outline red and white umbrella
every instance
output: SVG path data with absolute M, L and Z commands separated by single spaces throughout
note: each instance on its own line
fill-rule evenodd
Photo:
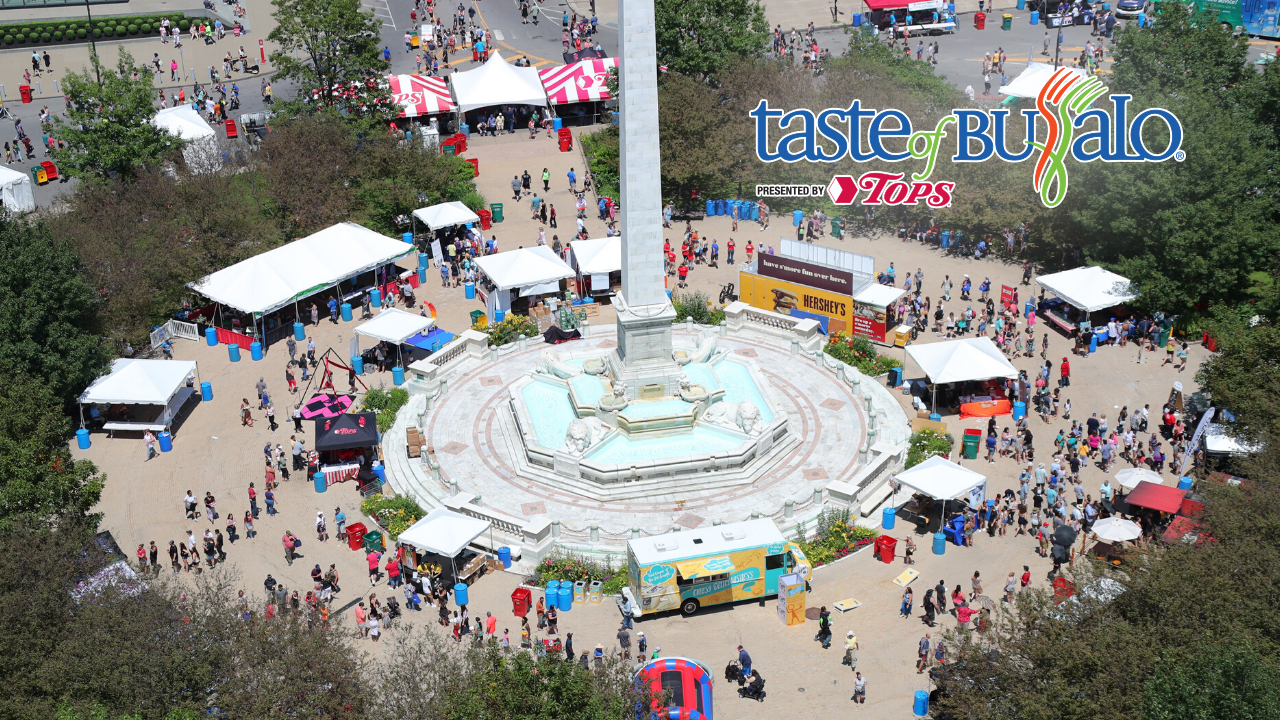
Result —
M 394 102 L 402 108 L 401 117 L 411 117 L 453 111 L 456 106 L 444 79 L 411 75 L 393 75 L 388 77 L 392 97 Z
M 592 58 L 568 65 L 538 71 L 549 100 L 552 104 L 564 104 L 606 100 L 611 97 L 607 87 L 610 70 L 617 66 L 617 58 Z

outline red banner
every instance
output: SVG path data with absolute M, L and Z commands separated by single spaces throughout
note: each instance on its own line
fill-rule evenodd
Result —
M 852 332 L 857 335 L 863 335 L 874 341 L 886 342 L 887 320 L 885 309 L 863 303 L 855 302 L 852 320 Z
M 1002 285 L 1001 288 L 1001 305 L 1004 306 L 1010 305 L 1014 303 L 1014 298 L 1015 290 L 1012 286 Z

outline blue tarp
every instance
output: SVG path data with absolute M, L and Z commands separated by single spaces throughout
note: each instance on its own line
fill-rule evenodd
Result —
M 436 352 L 447 343 L 453 340 L 456 336 L 437 327 L 431 327 L 427 333 L 419 333 L 407 339 L 404 343 L 431 352 Z

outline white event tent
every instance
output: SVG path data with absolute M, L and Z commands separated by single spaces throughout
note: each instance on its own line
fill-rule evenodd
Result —
M 491 530 L 491 522 L 472 517 L 444 508 L 437 508 L 400 534 L 396 540 L 400 544 L 414 548 L 420 552 L 436 554 L 443 557 L 456 558 L 467 546 L 484 533 Z M 456 577 L 456 566 L 453 573 Z
M 160 410 L 149 420 L 130 419 L 104 422 L 103 428 L 108 431 L 121 430 L 166 430 L 183 405 L 196 391 L 186 383 L 198 373 L 195 361 L 155 360 L 120 358 L 113 361 L 110 373 L 97 379 L 83 392 L 78 401 L 81 406 L 83 427 L 83 405 L 134 405 L 160 406 Z
M 1036 98 L 1044 86 L 1048 84 L 1055 72 L 1054 68 L 1049 64 L 1032 62 L 1026 69 L 1010 82 L 999 88 L 999 92 L 1008 96 L 1020 98 Z M 1070 73 L 1085 77 L 1083 69 L 1061 67 L 1058 72 Z
M 1018 378 L 1018 371 L 987 336 L 932 343 L 907 345 L 907 352 L 933 383 L 952 383 L 999 378 Z
M 521 297 L 558 291 L 558 281 L 575 275 L 574 271 L 547 246 L 537 246 L 532 248 L 523 248 L 481 257 L 474 259 L 480 270 L 500 290 L 520 289 Z
M 412 214 L 415 220 L 424 222 L 432 231 L 447 227 L 479 222 L 479 216 L 468 208 L 462 202 L 454 201 L 439 204 L 414 210 Z
M 1126 278 L 1099 267 L 1092 266 L 1079 268 L 1043 276 L 1036 279 L 1036 283 L 1069 304 L 1086 312 L 1094 312 L 1126 303 L 1136 298 L 1137 294 L 1130 290 L 1130 281 Z
M 435 323 L 434 319 L 395 308 L 387 308 L 371 320 L 356 327 L 356 334 L 391 343 L 397 347 L 397 351 L 402 353 L 400 346 L 408 339 L 428 329 Z
M 459 110 L 465 112 L 473 109 L 498 105 L 531 105 L 544 107 L 548 104 L 545 90 L 537 70 L 533 68 L 517 68 L 503 59 L 500 53 L 495 52 L 487 63 L 476 69 L 451 75 L 450 79 Z
M 183 155 L 189 167 L 195 172 L 207 172 L 217 169 L 220 163 L 217 156 L 216 132 L 192 106 L 184 104 L 160 110 L 152 121 L 155 126 L 184 141 Z
M 606 291 L 610 288 L 610 273 L 620 272 L 622 268 L 621 249 L 621 237 L 615 236 L 600 239 L 576 240 L 570 242 L 571 256 L 570 262 L 581 275 L 590 276 L 590 289 Z
M 353 223 L 342 223 L 240 262 L 187 285 L 192 289 L 221 304 L 248 313 L 262 315 L 378 267 L 415 252 L 415 246 L 380 234 Z
M 0 197 L 5 208 L 15 213 L 29 212 L 36 209 L 31 179 L 27 173 L 19 172 L 6 167 L 0 167 Z
M 895 479 L 898 483 L 935 499 L 950 500 L 961 496 L 986 482 L 986 476 L 961 466 L 941 456 L 933 456 L 915 466 L 896 475 Z

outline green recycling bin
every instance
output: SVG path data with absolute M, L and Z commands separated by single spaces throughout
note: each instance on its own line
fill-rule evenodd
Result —
M 1012 28 L 1013 15 L 1008 13 L 1002 14 L 1002 31 L 1010 31 Z
M 471 324 L 471 328 L 480 327 L 484 327 L 482 321 L 486 319 L 486 312 L 482 310 L 475 310 L 470 312 Z
M 442 146 L 443 154 L 447 156 L 453 156 L 457 154 L 457 149 L 454 144 L 450 143 Z
M 363 538 L 363 548 L 366 553 L 371 551 L 382 552 L 384 549 L 382 533 L 376 530 L 373 530 L 366 533 Z
M 832 219 L 831 223 L 833 236 L 841 240 L 844 236 L 844 222 L 842 218 L 837 217 Z
M 491 223 L 499 223 L 503 221 L 503 203 L 491 203 L 490 207 L 491 215 Z
M 973 431 L 969 430 L 963 435 L 962 450 L 963 456 L 968 459 L 975 459 L 977 458 L 982 438 L 981 430 Z

